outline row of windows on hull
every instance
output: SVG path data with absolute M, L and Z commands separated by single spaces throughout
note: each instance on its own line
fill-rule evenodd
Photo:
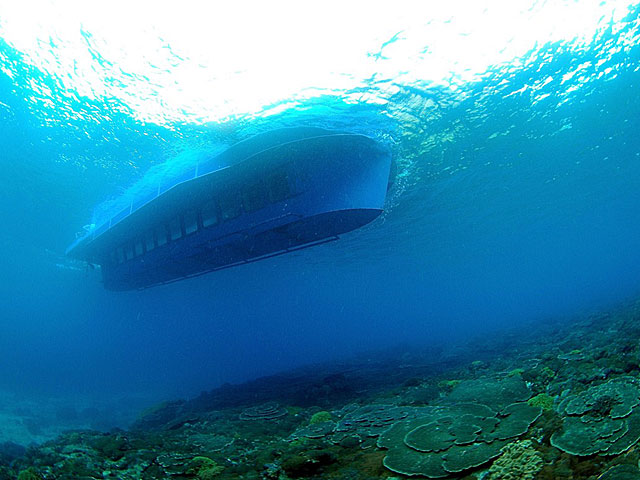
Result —
M 286 169 L 281 167 L 280 171 L 275 172 L 266 179 L 250 184 L 238 189 L 230 189 L 223 194 L 209 200 L 196 209 L 186 209 L 166 223 L 159 224 L 154 228 L 147 231 L 144 236 L 125 243 L 109 253 L 111 262 L 119 264 L 137 257 L 186 236 L 193 234 L 202 229 L 209 228 L 238 217 L 244 213 L 252 213 L 269 205 L 283 201 L 291 197 L 293 193 L 289 183 Z

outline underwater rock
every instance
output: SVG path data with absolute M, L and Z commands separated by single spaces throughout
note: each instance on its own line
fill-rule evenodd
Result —
M 156 458 L 156 462 L 163 470 L 168 475 L 179 475 L 185 474 L 194 455 L 171 453 L 163 453 Z
M 563 418 L 562 430 L 553 434 L 550 441 L 553 446 L 570 454 L 580 456 L 587 456 L 595 454 L 606 455 L 617 455 L 627 450 L 640 440 L 640 382 L 632 377 L 621 377 L 590 388 L 578 394 L 569 396 L 562 401 L 558 407 L 558 412 Z
M 287 410 L 274 402 L 270 402 L 265 404 L 248 408 L 243 411 L 240 415 L 240 420 L 270 420 L 279 418 L 288 414 Z
M 114 435 L 106 434 L 108 435 L 103 435 L 96 438 L 91 442 L 91 446 L 104 457 L 115 461 L 123 457 L 128 447 L 128 443 L 126 437 L 119 435 Z
M 531 369 L 525 371 L 522 375 L 522 379 L 537 393 L 548 392 L 548 388 L 557 377 L 557 370 L 552 368 L 548 365 L 543 364 L 539 364 Z M 557 363 L 557 359 L 553 356 L 553 358 Z M 552 361 L 551 364 L 556 363 Z
M 42 476 L 38 473 L 36 469 L 32 467 L 27 468 L 27 469 L 20 471 L 18 475 L 17 480 L 42 480 Z
M 439 381 L 437 385 L 439 389 L 447 393 L 449 393 L 463 381 L 461 380 L 455 379 L 452 379 L 448 380 L 443 380 Z
M 4 442 L 0 443 L 0 464 L 8 464 L 15 459 L 23 456 L 26 452 L 26 448 L 23 446 L 13 442 L 9 441 Z
M 408 389 L 402 396 L 401 405 L 421 406 L 429 404 L 439 398 L 439 389 L 433 385 L 422 385 Z
M 471 371 L 476 372 L 480 370 L 484 370 L 488 368 L 488 366 L 486 362 L 480 360 L 476 360 L 471 362 L 470 367 L 469 367 Z
M 70 405 L 63 405 L 58 407 L 57 408 L 55 414 L 58 420 L 66 422 L 70 422 L 74 421 L 78 419 L 78 413 L 75 407 Z
M 188 475 L 194 475 L 199 480 L 209 480 L 219 475 L 224 469 L 224 467 L 220 466 L 213 460 L 207 457 L 201 456 L 192 458 L 185 473 Z
M 489 480 L 533 480 L 538 472 L 542 469 L 544 463 L 541 454 L 533 448 L 533 443 L 529 440 L 523 440 L 510 443 L 502 449 L 500 457 L 495 460 L 489 470 Z
M 508 444 L 510 439 L 525 434 L 529 427 L 541 414 L 541 408 L 522 402 L 509 405 L 498 411 L 479 403 L 463 403 L 455 405 L 421 409 L 422 416 L 398 422 L 379 436 L 378 447 L 389 449 L 382 463 L 392 471 L 405 475 L 419 475 L 431 478 L 443 478 L 479 466 L 500 455 L 502 448 Z
M 421 385 L 424 380 L 416 377 L 412 377 L 403 382 L 403 386 L 406 387 L 417 387 Z
M 174 401 L 172 402 L 164 402 L 149 408 L 142 412 L 132 427 L 133 430 L 140 430 L 144 431 L 158 429 L 165 427 L 167 424 L 173 421 L 181 415 L 185 402 L 181 401 Z
M 334 463 L 337 461 L 336 455 L 327 450 L 311 450 L 311 451 L 293 455 L 284 459 L 281 466 L 288 476 L 292 478 L 301 478 L 320 473 L 325 467 Z

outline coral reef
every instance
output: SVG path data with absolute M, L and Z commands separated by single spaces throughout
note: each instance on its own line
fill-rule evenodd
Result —
M 354 360 L 353 365 L 338 367 L 331 365 L 260 379 L 237 386 L 226 385 L 188 401 L 166 402 L 144 412 L 131 429 L 110 431 L 78 430 L 29 448 L 9 443 L 0 444 L 0 480 L 83 480 L 93 478 L 128 480 L 176 479 L 215 480 L 268 480 L 307 479 L 374 480 L 412 476 L 431 478 L 505 480 L 630 480 L 640 478 L 638 467 L 640 423 L 640 303 L 619 311 L 566 322 L 542 324 L 445 350 L 431 350 L 426 353 L 403 350 L 397 358 L 379 354 L 376 360 Z M 71 410 L 60 410 L 60 416 L 74 416 Z

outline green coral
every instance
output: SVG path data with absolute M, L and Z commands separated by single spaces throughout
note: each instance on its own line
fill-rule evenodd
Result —
M 542 469 L 544 463 L 540 453 L 533 448 L 533 443 L 529 440 L 512 442 L 502 449 L 502 453 L 500 457 L 494 461 L 489 471 L 489 480 L 533 480 L 538 472 Z
M 415 475 L 430 478 L 444 478 L 484 464 L 502 454 L 501 449 L 528 430 L 529 426 L 541 415 L 542 408 L 525 403 L 532 394 L 523 379 L 518 375 L 499 380 L 485 379 L 462 381 L 444 402 L 450 403 L 440 406 L 417 409 L 415 415 L 397 422 L 379 436 L 377 445 L 388 450 L 383 462 L 384 466 L 396 473 L 411 476 Z
M 549 380 L 554 379 L 557 374 L 554 370 L 547 366 L 545 366 L 541 369 L 540 373 L 540 377 L 544 379 Z
M 39 474 L 35 468 L 31 467 L 21 471 L 18 475 L 17 480 L 42 480 L 43 477 Z
M 224 469 L 224 467 L 220 466 L 213 460 L 207 457 L 201 456 L 197 456 L 192 459 L 189 464 L 189 467 L 186 472 L 188 474 L 195 475 L 198 480 L 210 480 L 219 475 Z
M 351 437 L 357 440 L 363 448 L 369 447 L 379 435 L 396 422 L 405 419 L 414 417 L 417 411 L 414 407 L 380 404 L 371 404 L 362 406 L 347 414 L 336 424 L 332 434 L 331 433 L 330 441 L 335 444 L 342 444 L 346 439 Z M 315 428 L 325 424 L 325 423 L 314 425 Z
M 309 424 L 312 425 L 320 423 L 327 422 L 332 420 L 332 416 L 330 412 L 326 411 L 321 411 L 312 415 L 311 420 L 310 418 Z
M 392 471 L 406 475 L 419 475 L 431 478 L 441 478 L 479 466 L 500 455 L 502 447 L 506 446 L 509 440 L 525 433 L 541 412 L 541 408 L 530 406 L 526 403 L 512 404 L 498 412 L 485 405 L 468 403 L 431 409 L 429 415 L 397 422 L 379 437 L 378 446 L 389 450 L 382 463 Z
M 529 405 L 541 407 L 543 411 L 549 411 L 553 409 L 554 401 L 554 397 L 551 396 L 545 393 L 542 393 L 535 396 L 528 400 Z
M 640 477 L 640 470 L 637 466 L 633 465 L 626 464 L 622 464 L 613 467 L 608 470 L 597 479 L 600 480 L 638 480 Z
M 558 412 L 563 418 L 562 430 L 554 433 L 551 438 L 551 445 L 572 455 L 587 456 L 595 454 L 606 455 L 617 455 L 626 451 L 640 440 L 640 382 L 632 377 L 621 377 L 590 388 L 576 395 L 570 395 L 564 399 L 558 407 Z
M 289 413 L 287 409 L 274 402 L 269 402 L 264 404 L 247 408 L 240 415 L 240 419 L 249 421 L 270 420 L 277 419 L 286 415 Z
M 453 379 L 449 380 L 443 380 L 439 382 L 438 383 L 438 387 L 442 389 L 449 392 L 453 390 L 455 387 L 461 383 L 461 380 Z
M 514 402 L 526 401 L 530 398 L 531 392 L 527 386 L 525 381 L 519 376 L 511 376 L 500 380 L 484 379 L 480 379 L 466 380 L 460 383 L 447 398 L 448 402 L 457 403 L 479 402 L 499 410 Z
M 323 421 L 325 422 L 313 423 L 308 425 L 304 427 L 297 429 L 290 437 L 290 439 L 295 440 L 309 439 L 320 438 L 330 435 L 333 431 L 336 425 L 333 421 Z

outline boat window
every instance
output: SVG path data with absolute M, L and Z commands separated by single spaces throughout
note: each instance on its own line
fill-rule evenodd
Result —
M 238 217 L 242 212 L 241 196 L 236 188 L 235 190 L 229 190 L 221 195 L 219 200 L 221 216 L 221 220 L 224 221 L 232 219 Z
M 180 218 L 179 216 L 173 218 L 170 222 L 170 228 L 171 240 L 175 240 L 179 239 L 182 235 L 182 230 Z
M 139 256 L 143 254 L 143 246 L 142 239 L 137 239 L 135 242 L 134 246 L 135 250 L 135 256 Z
M 123 263 L 125 259 L 125 256 L 123 247 L 118 247 L 116 251 L 117 253 L 117 259 L 118 263 Z
M 194 210 L 187 210 L 184 215 L 185 234 L 188 235 L 197 231 L 198 227 L 198 221 L 197 212 Z
M 155 247 L 154 233 L 153 230 L 150 230 L 146 232 L 145 237 L 145 241 L 146 251 L 148 252 L 154 249 Z
M 126 259 L 129 260 L 130 260 L 134 257 L 133 246 L 131 243 L 129 243 L 124 246 L 125 250 Z
M 117 262 L 117 255 L 116 250 L 112 250 L 109 254 L 109 259 L 112 264 Z
M 202 223 L 203 227 L 208 227 L 217 224 L 218 222 L 217 203 L 213 199 L 203 204 L 201 212 L 202 219 Z
M 263 208 L 267 203 L 267 192 L 262 181 L 256 183 L 247 185 L 243 190 L 243 207 L 246 212 L 252 212 Z
M 269 176 L 266 181 L 268 186 L 269 195 L 269 199 L 273 204 L 287 199 L 291 194 L 287 170 L 285 167 L 281 167 L 270 175 Z
M 165 225 L 164 224 L 159 226 L 156 229 L 156 233 L 157 245 L 160 246 L 165 245 L 168 241 L 167 229 Z

